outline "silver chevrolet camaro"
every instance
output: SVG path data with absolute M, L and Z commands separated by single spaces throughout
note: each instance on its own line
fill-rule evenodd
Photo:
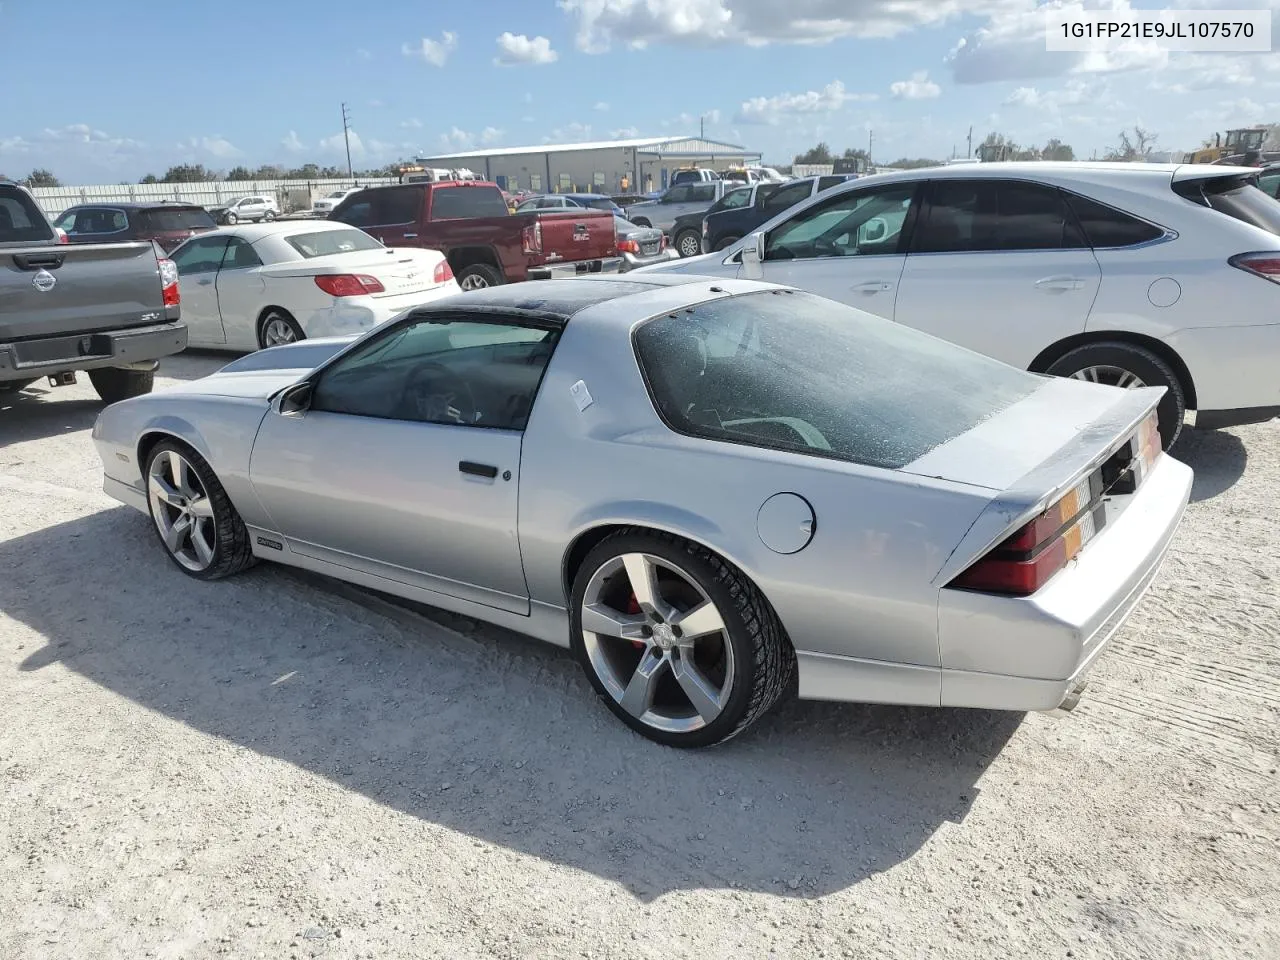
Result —
M 249 355 L 203 379 L 106 407 L 93 429 L 110 495 L 149 514 L 161 543 L 180 571 L 203 580 L 225 577 L 264 559 L 282 562 L 505 626 L 572 649 L 604 703 L 632 728 L 661 743 L 693 747 L 723 741 L 751 725 L 797 681 L 799 697 L 1033 711 L 1073 705 L 1087 671 L 1158 570 L 1190 495 L 1191 470 L 1161 451 L 1155 415 L 1161 389 L 1128 390 L 1034 375 L 829 300 L 765 283 L 671 275 L 524 282 L 438 300 L 357 338 L 306 341 Z

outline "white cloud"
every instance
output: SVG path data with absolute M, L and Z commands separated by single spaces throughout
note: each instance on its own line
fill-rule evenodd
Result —
M 610 139 L 629 139 L 639 137 L 639 131 L 637 127 L 632 126 L 615 129 L 609 132 Z
M 846 102 L 875 100 L 876 96 L 872 94 L 848 93 L 841 81 L 834 81 L 819 91 L 809 91 L 798 94 L 786 93 L 770 97 L 755 97 L 742 103 L 735 119 L 740 123 L 755 123 L 776 124 L 790 115 L 801 114 L 829 113 L 840 109 Z
M 578 122 L 573 122 L 565 126 L 553 129 L 549 134 L 542 139 L 542 143 L 569 142 L 581 142 L 590 140 L 592 132 L 592 126 L 588 124 L 582 124 Z
M 935 98 L 940 95 L 941 89 L 937 83 L 929 80 L 927 71 L 916 71 L 908 80 L 891 83 L 890 89 L 891 95 L 896 99 L 918 100 Z
M 243 152 L 228 140 L 219 135 L 214 136 L 192 137 L 178 145 L 180 149 L 206 155 L 212 158 L 223 160 L 243 156 Z
M 495 65 L 504 66 L 531 65 L 545 65 L 555 62 L 558 58 L 558 53 L 551 48 L 549 39 L 542 36 L 528 37 L 522 34 L 518 35 L 505 32 L 495 39 L 501 53 L 493 61 Z
M 705 121 L 710 124 L 718 124 L 721 119 L 721 112 L 717 109 L 712 109 L 704 114 Z
M 401 122 L 399 125 L 401 129 L 420 129 L 424 126 L 421 120 L 415 118 L 411 118 Z
M 610 108 L 609 103 L 601 101 L 595 104 L 594 109 L 599 112 L 608 112 Z
M 368 100 L 368 105 L 372 108 L 376 109 L 385 107 L 386 105 L 384 101 L 380 99 L 374 99 Z
M 475 135 L 454 126 L 446 133 L 440 135 L 439 139 L 442 149 L 446 152 L 455 152 L 473 149 L 476 142 Z
M 333 136 L 320 139 L 317 144 L 318 149 L 328 154 L 340 154 L 345 155 L 347 148 L 347 140 L 341 131 Z M 356 131 L 353 129 L 348 132 L 350 152 L 353 158 L 363 158 L 368 152 L 363 141 Z
M 457 47 L 457 34 L 444 30 L 439 41 L 424 37 L 418 44 L 404 43 L 401 50 L 406 57 L 419 57 L 427 63 L 436 67 L 443 67 L 449 56 Z
M 296 132 L 291 130 L 281 141 L 281 145 L 288 151 L 292 153 L 300 153 L 306 149 L 305 144 L 301 141 Z
M 483 145 L 491 145 L 500 141 L 503 135 L 503 130 L 492 127 L 485 127 L 482 131 L 479 137 L 479 142 Z
M 618 44 L 640 49 L 656 43 L 737 43 L 758 46 L 774 43 L 823 43 L 844 37 L 878 38 L 893 37 L 917 28 L 941 24 L 965 14 L 994 14 L 1026 7 L 1032 0 L 813 0 L 687 0 L 558 0 L 558 6 L 577 23 L 576 44 L 584 52 L 601 53 Z

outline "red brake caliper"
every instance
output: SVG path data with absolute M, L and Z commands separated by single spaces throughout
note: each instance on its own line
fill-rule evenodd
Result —
M 637 599 L 633 590 L 630 594 L 627 604 L 626 613 L 633 615 L 639 614 L 642 612 Z M 632 643 L 638 649 L 644 649 L 646 645 L 642 640 L 633 640 Z

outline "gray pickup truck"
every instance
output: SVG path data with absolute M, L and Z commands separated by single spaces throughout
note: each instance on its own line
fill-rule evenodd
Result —
M 16 183 L 0 180 L 0 393 L 17 391 L 44 377 L 54 386 L 75 383 L 77 371 L 85 371 L 100 397 L 109 403 L 151 391 L 158 358 L 181 351 L 187 344 L 187 328 L 181 323 L 177 268 L 162 257 L 151 241 L 66 245 L 29 193 Z

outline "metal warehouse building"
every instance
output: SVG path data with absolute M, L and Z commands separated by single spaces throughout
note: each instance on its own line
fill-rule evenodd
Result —
M 759 160 L 762 155 L 740 146 L 696 137 L 660 137 L 550 145 L 496 148 L 418 158 L 418 162 L 427 166 L 456 168 L 465 167 L 512 192 L 525 189 L 537 192 L 595 192 L 602 193 L 645 192 L 665 188 L 676 170 L 692 164 L 721 170 Z

